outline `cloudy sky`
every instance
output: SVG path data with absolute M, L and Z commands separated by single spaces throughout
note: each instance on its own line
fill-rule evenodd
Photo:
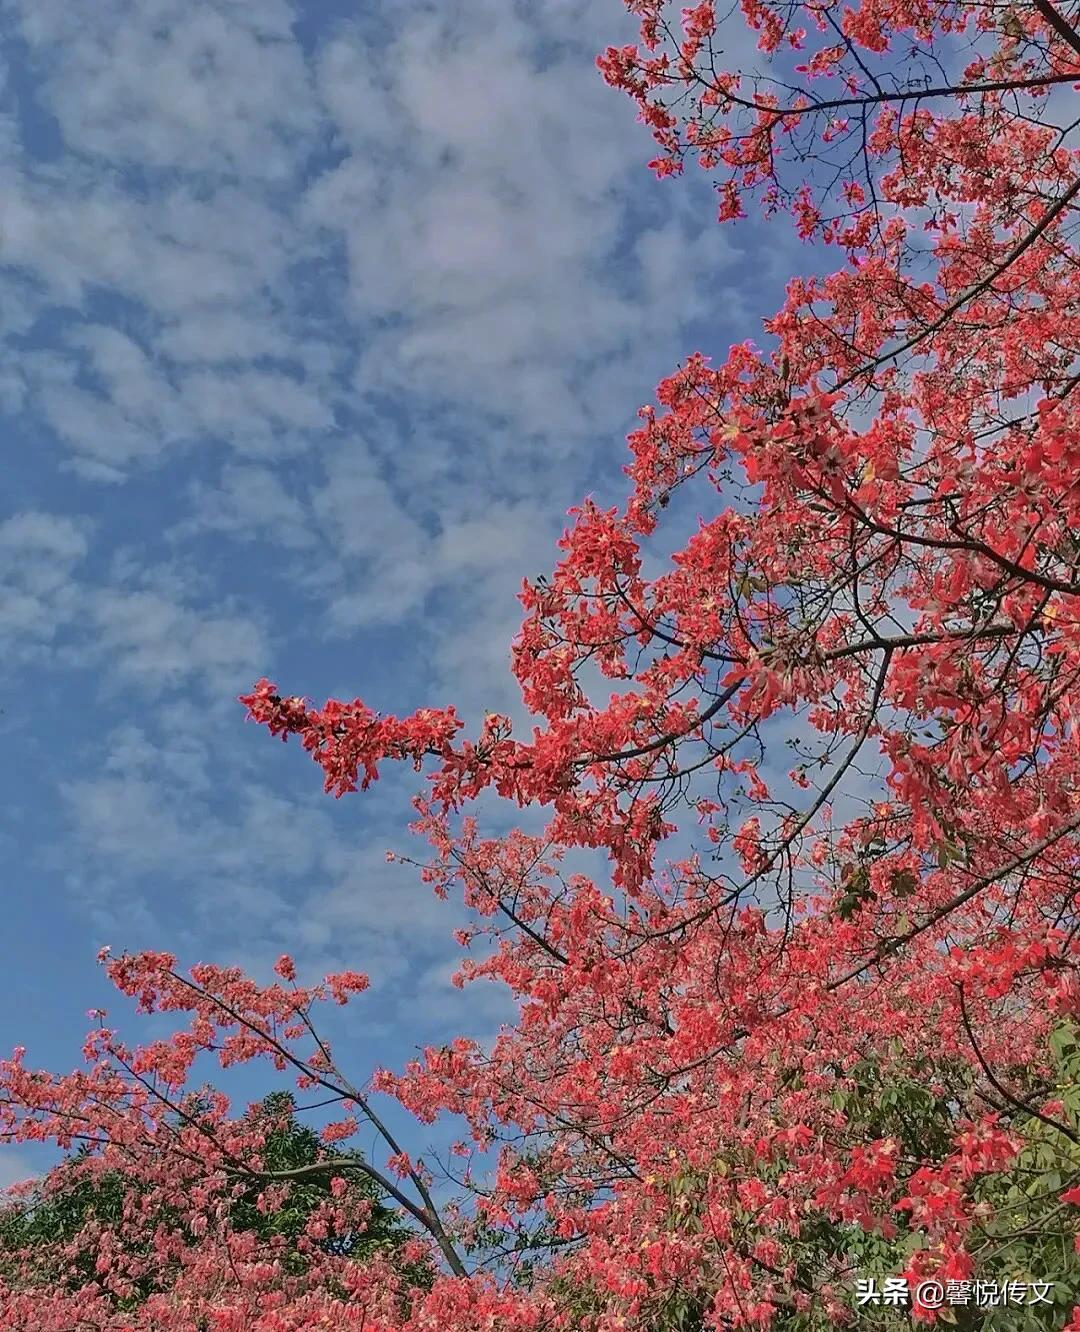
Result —
M 619 500 L 624 436 L 658 379 L 695 348 L 721 355 L 779 304 L 784 266 L 754 221 L 720 229 L 705 180 L 657 183 L 646 169 L 651 144 L 627 100 L 605 88 L 592 66 L 597 50 L 632 37 L 620 0 L 94 0 L 0 0 L 0 389 L 6 481 L 0 518 L 0 854 L 4 868 L 0 1048 L 27 1044 L 31 1061 L 64 1069 L 75 1063 L 89 1008 L 103 1001 L 97 948 L 171 947 L 187 962 L 234 960 L 261 971 L 286 948 L 308 973 L 348 965 L 372 974 L 356 1060 L 396 1062 L 420 1042 L 497 1023 L 498 1003 L 448 989 L 455 915 L 383 854 L 403 845 L 413 774 L 392 775 L 364 800 L 329 801 L 308 761 L 244 722 L 234 697 L 261 674 L 317 699 L 342 692 L 391 711 L 454 700 L 472 718 L 485 707 L 519 711 L 506 666 L 521 579 L 548 570 L 566 509 L 588 491 Z M 0 1158 L 0 1180 L 25 1173 L 10 1155 Z

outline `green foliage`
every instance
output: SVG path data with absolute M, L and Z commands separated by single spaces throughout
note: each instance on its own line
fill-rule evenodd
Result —
M 234 1203 L 230 1216 L 234 1228 L 254 1232 L 264 1241 L 280 1236 L 293 1243 L 301 1237 L 310 1215 L 329 1197 L 332 1172 L 328 1171 L 292 1182 L 287 1203 L 269 1213 L 260 1212 L 256 1204 L 262 1187 L 255 1183 Z M 288 1093 L 274 1093 L 262 1102 L 259 1111 L 272 1124 L 262 1153 L 264 1170 L 275 1173 L 299 1169 L 323 1160 L 338 1158 L 343 1154 L 324 1145 L 316 1132 L 296 1119 L 294 1102 Z M 323 1251 L 361 1260 L 379 1248 L 401 1244 L 408 1234 L 395 1214 L 382 1204 L 374 1183 L 358 1172 L 349 1172 L 350 1190 L 371 1201 L 372 1208 L 364 1231 L 331 1237 L 319 1242 Z
M 938 1314 L 938 1323 L 969 1332 L 1056 1332 L 1064 1327 L 1072 1308 L 1080 1302 L 1080 1258 L 1074 1246 L 1080 1227 L 1080 1206 L 1060 1202 L 1061 1193 L 1080 1184 L 1080 1144 L 1032 1112 L 1053 1101 L 1064 1107 L 1049 1117 L 1080 1138 L 1080 1035 L 1074 1025 L 1062 1024 L 1050 1040 L 1052 1076 L 1038 1082 L 1023 1069 L 1008 1070 L 1007 1085 L 1021 1105 L 1002 1105 L 1000 1122 L 1027 1145 L 1005 1169 L 976 1177 L 970 1193 L 979 1220 L 968 1239 L 976 1279 L 1003 1288 L 1010 1282 L 1052 1283 L 1053 1304 L 1006 1304 L 991 1308 L 948 1303 Z M 833 1099 L 846 1120 L 846 1135 L 852 1144 L 892 1138 L 900 1144 L 899 1160 L 943 1160 L 954 1152 L 957 1092 L 974 1081 L 971 1069 L 944 1060 L 910 1078 L 885 1077 L 879 1062 L 870 1059 L 845 1072 L 849 1085 Z M 895 1211 L 896 1236 L 890 1237 L 818 1215 L 806 1218 L 785 1259 L 795 1267 L 793 1290 L 818 1291 L 827 1280 L 847 1304 L 854 1306 L 857 1279 L 900 1277 L 925 1238 Z M 669 1182 L 670 1229 L 701 1233 L 709 1176 L 755 1177 L 782 1193 L 785 1162 L 764 1162 L 729 1146 L 704 1170 L 684 1169 Z M 648 1310 L 650 1332 L 703 1332 L 710 1301 L 706 1280 L 699 1291 L 681 1288 L 675 1296 L 664 1295 Z M 879 1304 L 853 1309 L 857 1332 L 896 1332 L 914 1327 L 910 1308 Z M 831 1332 L 835 1325 L 818 1304 L 809 1312 L 780 1310 L 773 1332 Z M 583 1324 L 603 1310 L 603 1302 L 591 1290 L 563 1281 L 560 1290 L 565 1305 Z M 759 1236 L 753 1210 L 736 1210 L 734 1221 L 747 1253 Z
M 986 1178 L 978 1196 L 990 1213 L 982 1228 L 985 1246 L 975 1257 L 981 1274 L 999 1281 L 1053 1281 L 1054 1306 L 1004 1307 L 976 1326 L 995 1332 L 1041 1332 L 1062 1327 L 1071 1308 L 1080 1303 L 1080 1257 L 1074 1246 L 1080 1227 L 1080 1207 L 1059 1201 L 1061 1193 L 1080 1184 L 1080 1142 L 1033 1114 L 1018 1112 L 1012 1125 L 1026 1144 L 1010 1171 Z M 1054 1086 L 1030 1102 L 1035 1109 L 1049 1101 L 1060 1102 L 1062 1108 L 1049 1117 L 1080 1139 L 1080 1042 L 1075 1025 L 1062 1023 L 1052 1035 L 1050 1046 L 1055 1065 Z
M 84 1146 L 67 1158 L 52 1172 L 48 1188 L 39 1187 L 28 1197 L 0 1208 L 0 1278 L 13 1283 L 61 1281 L 70 1290 L 97 1283 L 94 1244 L 77 1241 L 101 1230 L 122 1231 L 126 1209 L 134 1185 L 119 1172 L 95 1173 L 91 1169 L 91 1152 Z M 160 1288 L 152 1279 L 136 1279 L 132 1296 L 116 1302 L 121 1310 L 136 1305 Z M 151 1244 L 149 1238 L 143 1243 L 127 1241 L 132 1256 L 150 1258 Z
M 1053 1304 L 1005 1304 L 990 1309 L 951 1304 L 938 1313 L 939 1323 L 982 1332 L 1050 1332 L 1063 1327 L 1073 1306 L 1080 1302 L 1080 1257 L 1073 1246 L 1080 1226 L 1080 1208 L 1060 1201 L 1060 1193 L 1080 1182 L 1080 1145 L 1066 1133 L 1031 1112 L 1049 1102 L 1060 1101 L 1064 1109 L 1049 1117 L 1080 1138 L 1080 1043 L 1075 1025 L 1061 1024 L 1049 1041 L 1053 1068 L 1049 1085 L 1035 1081 L 1019 1068 L 998 1079 L 1021 1104 L 1003 1104 L 1002 1121 L 1026 1146 L 1005 1170 L 980 1176 L 971 1191 L 979 1222 L 968 1242 L 975 1269 L 972 1279 L 1004 1286 L 1011 1282 L 1052 1284 Z M 903 1156 L 944 1157 L 955 1128 L 949 1090 L 934 1095 L 929 1083 L 956 1090 L 957 1079 L 972 1080 L 954 1066 L 929 1069 L 917 1080 L 883 1082 L 871 1063 L 855 1071 L 856 1087 L 837 1101 L 864 1139 L 894 1137 L 901 1143 Z M 856 1277 L 898 1276 L 923 1238 L 903 1223 L 892 1241 L 854 1227 L 820 1226 L 816 1234 L 807 1234 L 809 1268 L 818 1267 L 824 1257 Z M 868 1305 L 858 1310 L 858 1327 L 882 1332 L 912 1326 L 909 1311 Z M 807 1332 L 818 1325 L 801 1316 L 780 1322 L 783 1332 Z
M 95 1171 L 91 1152 L 84 1147 L 67 1157 L 30 1196 L 0 1208 L 0 1277 L 12 1279 L 23 1264 L 20 1279 L 25 1280 L 27 1255 L 36 1280 L 61 1280 L 72 1289 L 96 1281 L 94 1237 L 104 1229 L 118 1236 L 130 1256 L 151 1258 L 153 1229 L 158 1222 L 184 1234 L 187 1244 L 199 1243 L 180 1226 L 178 1218 L 162 1212 L 133 1227 L 130 1210 L 142 1191 L 139 1182 L 119 1170 Z M 227 1224 L 232 1230 L 253 1232 L 265 1243 L 285 1241 L 283 1263 L 294 1274 L 301 1273 L 309 1262 L 298 1246 L 311 1215 L 330 1198 L 333 1170 L 325 1170 L 291 1181 L 284 1202 L 270 1211 L 259 1210 L 258 1200 L 264 1186 L 256 1180 L 230 1204 Z M 288 1172 L 344 1156 L 324 1143 L 314 1130 L 298 1121 L 292 1095 L 275 1092 L 254 1109 L 253 1117 L 266 1123 L 261 1167 L 267 1172 Z M 342 1171 L 353 1199 L 371 1203 L 365 1225 L 353 1232 L 332 1235 L 315 1243 L 327 1254 L 360 1262 L 380 1249 L 400 1247 L 410 1234 L 394 1212 L 384 1205 L 373 1182 L 356 1170 Z M 119 1308 L 132 1307 L 168 1285 L 169 1273 L 150 1263 L 151 1276 L 134 1280 L 134 1294 L 117 1302 Z M 416 1284 L 428 1284 L 431 1272 L 410 1269 L 409 1275 Z

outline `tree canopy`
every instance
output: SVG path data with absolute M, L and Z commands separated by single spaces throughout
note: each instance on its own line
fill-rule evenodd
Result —
M 148 1301 L 161 1301 L 185 1283 L 189 1266 L 198 1265 L 206 1229 L 182 1206 L 165 1202 L 145 1177 L 145 1160 L 127 1168 L 121 1153 L 98 1155 L 85 1141 L 44 1176 L 19 1189 L 0 1213 L 0 1278 L 21 1289 L 45 1291 L 57 1286 L 77 1299 L 88 1291 L 104 1308 L 118 1314 L 133 1313 Z M 359 1262 L 400 1250 L 410 1237 L 393 1210 L 387 1208 L 370 1178 L 347 1167 L 335 1173 L 334 1165 L 343 1154 L 297 1118 L 295 1099 L 290 1092 L 276 1091 L 248 1111 L 243 1126 L 260 1145 L 261 1166 L 290 1181 L 276 1192 L 268 1192 L 256 1179 L 210 1191 L 198 1200 L 199 1218 L 213 1217 L 221 1241 L 231 1239 L 297 1278 L 305 1277 L 323 1256 Z M 197 1123 L 206 1108 L 195 1098 L 173 1119 L 177 1128 L 186 1119 Z M 430 1271 L 416 1263 L 412 1275 L 421 1284 L 430 1280 Z M 168 1171 L 174 1165 L 167 1148 L 158 1164 Z
M 392 1069 L 347 1073 L 318 1027 L 321 1002 L 364 1003 L 365 976 L 350 970 L 307 985 L 283 956 L 273 984 L 158 952 L 102 959 L 120 992 L 177 1021 L 173 1038 L 130 1050 L 103 1018 L 78 1074 L 32 1071 L 21 1052 L 0 1068 L 0 1129 L 8 1138 L 87 1143 L 95 1169 L 124 1171 L 155 1264 L 197 1254 L 168 1293 L 119 1312 L 91 1286 L 0 1284 L 0 1322 L 18 1332 L 68 1332 L 74 1326 L 161 1332 L 303 1332 L 325 1326 L 369 1332 L 815 1328 L 912 1320 L 1005 1329 L 1080 1327 L 1078 1125 L 1080 668 L 1080 300 L 1075 239 L 1080 178 L 1071 97 L 1080 80 L 1080 33 L 1055 5 L 944 0 L 745 0 L 738 10 L 627 0 L 641 39 L 600 56 L 601 76 L 631 97 L 659 145 L 653 169 L 673 178 L 694 160 L 716 179 L 722 222 L 755 208 L 835 258 L 835 272 L 792 276 L 783 307 L 721 360 L 695 354 L 661 383 L 631 437 L 626 504 L 576 508 L 551 575 L 526 582 L 512 664 L 531 726 L 491 713 L 473 734 L 450 705 L 382 715 L 358 699 L 316 705 L 263 679 L 242 701 L 253 720 L 306 749 L 336 796 L 367 789 L 387 762 L 408 762 L 426 774 L 414 824 L 431 846 L 419 877 L 469 907 L 460 980 L 496 979 L 517 1001 L 517 1017 L 489 1047 L 461 1038 Z M 382 1143 L 371 1161 L 343 1146 L 333 1169 L 363 1175 L 400 1209 L 415 1238 L 356 1262 L 317 1243 L 358 1229 L 360 1206 L 342 1183 L 266 1256 L 261 1234 L 227 1222 L 237 1205 L 279 1216 L 298 1177 L 218 1092 L 186 1110 L 193 1064 L 204 1053 L 263 1065 L 340 1108 L 323 1141 L 349 1145 L 362 1126 Z M 420 1146 L 400 1142 L 378 1107 L 389 1096 L 424 1124 L 460 1117 L 456 1197 L 448 1200 Z M 1049 1301 L 935 1305 L 932 1282 L 1049 1283 Z M 485 835 L 479 798 L 544 813 L 544 830 Z M 118 1220 L 100 1225 L 95 1269 L 115 1295 L 127 1278 Z M 856 1281 L 904 1277 L 914 1297 L 908 1307 L 855 1308 Z M 430 1285 L 409 1275 L 423 1255 L 438 1271 Z

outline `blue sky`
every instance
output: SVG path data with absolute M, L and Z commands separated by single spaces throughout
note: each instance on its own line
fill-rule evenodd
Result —
M 234 697 L 263 673 L 306 695 L 348 694 L 390 711 L 453 701 L 473 720 L 485 707 L 521 715 L 507 664 L 521 579 L 550 569 L 566 509 L 588 491 L 619 500 L 625 435 L 658 380 L 692 349 L 723 355 L 782 300 L 782 228 L 718 227 L 705 179 L 656 183 L 645 167 L 651 144 L 627 100 L 604 87 L 592 64 L 598 49 L 633 37 L 619 0 L 475 0 L 345 5 L 336 0 L 0 0 L 0 309 L 0 393 L 7 478 L 0 517 L 0 852 L 5 869 L 0 1048 L 26 1044 L 31 1062 L 66 1070 L 77 1061 L 88 1009 L 109 1000 L 94 958 L 98 948 L 170 947 L 185 961 L 236 961 L 262 974 L 287 949 L 307 975 L 346 965 L 369 972 L 375 986 L 342 1034 L 359 1070 L 461 1031 L 483 1036 L 505 1015 L 495 996 L 449 988 L 456 914 L 383 854 L 405 846 L 413 773 L 389 774 L 365 799 L 329 800 L 308 760 L 245 723 Z M 27 1174 L 27 1154 L 0 1148 L 0 1183 Z

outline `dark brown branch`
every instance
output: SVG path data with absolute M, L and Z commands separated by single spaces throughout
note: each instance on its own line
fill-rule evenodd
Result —
M 1011 81 L 1007 80 L 965 85 L 943 85 L 927 88 L 915 88 L 903 91 L 887 92 L 810 102 L 805 106 L 774 107 L 729 93 L 725 93 L 726 100 L 749 110 L 773 114 L 780 118 L 806 115 L 838 109 L 863 107 L 943 96 L 954 96 L 1016 90 L 1077 82 L 1077 74 L 1073 72 L 1053 75 L 1035 76 L 1027 79 Z
M 1080 595 L 1080 582 L 1065 582 L 1026 568 L 1013 561 L 979 539 L 961 534 L 955 538 L 934 537 L 916 533 L 904 532 L 880 523 L 867 514 L 848 496 L 847 511 L 861 524 L 871 530 L 894 539 L 898 542 L 939 549 L 965 550 L 983 555 L 1013 576 L 1041 587 L 1048 591 L 1054 591 L 1069 595 Z
M 993 884 L 1010 874 L 1029 865 L 1046 850 L 1080 827 L 1080 814 L 1075 814 L 1073 818 L 1006 864 L 977 879 L 967 888 L 955 895 L 932 912 L 922 921 L 904 933 L 885 940 L 859 965 L 826 985 L 825 992 L 833 992 L 865 972 L 919 936 Z
M 1049 0 L 1034 0 L 1035 7 L 1045 20 L 1064 41 L 1076 51 L 1080 53 L 1080 35 L 1054 7 Z
M 281 1182 L 318 1175 L 359 1171 L 372 1180 L 380 1190 L 393 1199 L 428 1231 L 432 1231 L 432 1215 L 427 1209 L 416 1204 L 385 1175 L 362 1157 L 341 1156 L 297 1167 L 278 1170 L 258 1170 L 245 1163 L 224 1167 L 225 1173 L 237 1177 L 244 1177 L 266 1182 Z M 465 1275 L 464 1270 L 458 1271 L 455 1266 L 455 1275 Z
M 257 1026 L 219 996 L 203 989 L 177 972 L 169 972 L 171 977 L 190 991 L 213 1004 L 240 1026 L 262 1039 L 278 1054 L 299 1071 L 332 1093 L 345 1092 L 348 1099 L 354 1102 L 383 1139 L 393 1155 L 405 1155 L 389 1130 L 372 1109 L 366 1097 L 343 1077 L 330 1058 L 325 1044 L 315 1031 L 305 1011 L 298 1007 L 296 1011 L 315 1041 L 329 1066 L 328 1071 L 338 1076 L 341 1085 L 336 1086 L 308 1063 L 298 1057 L 271 1033 Z M 410 1163 L 406 1170 L 423 1203 L 422 1208 L 411 1202 L 406 1208 L 425 1227 L 435 1240 L 455 1275 L 466 1276 L 467 1272 L 442 1223 L 430 1193 L 421 1177 Z
M 1017 632 L 1013 626 L 991 625 L 979 630 L 967 631 L 960 630 L 953 634 L 920 635 L 912 634 L 866 639 L 821 653 L 820 660 L 824 663 L 864 652 L 884 650 L 888 653 L 900 648 L 915 647 L 955 639 L 959 641 L 987 637 L 1001 637 Z M 648 754 L 691 735 L 719 712 L 745 682 L 745 672 L 699 716 L 691 726 L 680 732 L 673 732 L 640 746 L 612 753 L 591 756 L 577 761 L 578 766 L 586 767 L 594 763 L 623 761 Z M 906 535 L 884 528 L 876 528 L 884 534 L 906 539 Z M 760 654 L 760 661 L 766 665 L 774 652 L 767 650 Z M 858 511 L 860 519 L 871 526 L 875 525 Z M 1053 590 L 1080 590 L 1062 586 Z M 954 545 L 958 543 L 934 542 L 938 544 Z M 994 556 L 988 547 L 985 553 Z
M 1004 1086 L 994 1073 L 977 1042 L 969 1017 L 962 984 L 958 984 L 957 988 L 961 1020 L 969 1043 L 987 1079 L 997 1092 L 1014 1108 L 1031 1115 L 1049 1127 L 1060 1133 L 1076 1144 L 1080 1145 L 1080 1136 L 1068 1126 L 1049 1116 L 1028 1102 L 1017 1097 Z
M 990 289 L 995 281 L 1025 253 L 1061 213 L 1065 211 L 1080 191 L 1080 179 L 1077 179 L 1062 196 L 1051 205 L 1031 229 L 986 276 L 967 288 L 945 307 L 933 321 L 898 345 L 881 353 L 844 377 L 835 387 L 841 391 L 858 379 L 917 346 L 948 322 L 964 305 Z

